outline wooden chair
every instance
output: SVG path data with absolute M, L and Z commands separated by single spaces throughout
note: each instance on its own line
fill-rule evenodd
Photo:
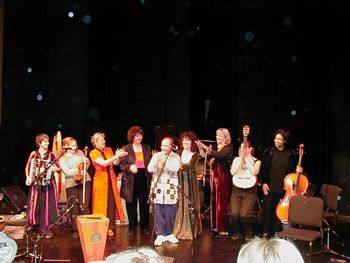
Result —
M 342 189 L 338 186 L 329 184 L 324 184 L 321 186 L 320 193 L 320 197 L 323 199 L 324 203 L 324 213 L 323 215 L 324 219 L 333 219 L 335 224 L 336 223 L 338 218 L 338 214 L 339 202 L 341 198 L 341 193 Z
M 341 194 L 342 190 L 339 186 L 335 185 L 327 184 L 322 184 L 320 191 L 320 196 L 324 202 L 323 223 L 324 221 L 324 231 L 326 235 L 326 240 L 325 253 L 331 253 L 337 255 L 343 256 L 343 257 L 348 259 L 350 258 L 332 250 L 330 246 L 331 240 L 331 233 L 338 239 L 336 240 L 332 240 L 332 243 L 340 245 L 344 247 L 344 243 L 339 239 L 340 235 L 335 231 L 334 227 L 336 226 L 338 217 L 339 203 L 341 199 Z
M 323 208 L 324 204 L 322 199 L 318 197 L 292 196 L 290 200 L 289 208 L 288 223 L 292 224 L 293 227 L 287 228 L 277 234 L 281 238 L 289 238 L 291 239 L 305 241 L 309 243 L 309 255 L 311 261 L 312 250 L 312 246 L 315 241 L 320 238 L 322 251 L 323 251 L 323 231 L 322 227 L 323 219 Z

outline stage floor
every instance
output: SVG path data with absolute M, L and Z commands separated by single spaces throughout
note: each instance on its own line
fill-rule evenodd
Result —
M 240 247 L 244 242 L 243 240 L 234 241 L 228 238 L 213 237 L 208 227 L 208 215 L 204 220 L 204 232 L 195 241 L 185 241 L 181 240 L 178 244 L 165 243 L 161 246 L 157 247 L 153 246 L 154 237 L 150 236 L 143 236 L 138 232 L 133 236 L 127 236 L 128 229 L 128 225 L 117 226 L 116 236 L 107 238 L 107 242 L 105 250 L 105 256 L 113 254 L 119 251 L 125 250 L 131 247 L 150 246 L 163 255 L 175 259 L 175 262 L 183 263 L 192 262 L 210 262 L 231 263 L 236 262 L 237 255 Z M 73 238 L 72 234 L 66 224 L 62 224 L 54 229 L 54 236 L 50 239 L 44 239 L 38 243 L 42 248 L 42 260 L 45 262 L 63 261 L 64 262 L 84 262 L 83 254 L 80 243 L 79 238 Z M 350 221 L 340 219 L 334 229 L 339 233 L 340 237 L 336 239 L 334 235 L 331 235 L 330 248 L 336 252 L 350 258 Z M 312 256 L 312 262 L 350 262 L 344 257 L 336 255 L 332 253 L 326 253 L 322 254 L 317 254 Z M 308 245 L 303 242 L 297 242 L 296 244 L 301 251 L 306 262 L 309 262 L 309 258 L 305 255 L 308 251 Z M 26 252 L 26 244 L 25 239 L 16 240 L 19 248 L 18 254 Z M 31 257 L 20 256 L 13 261 L 19 263 L 34 262 Z M 313 252 L 320 249 L 320 242 L 314 244 Z M 344 243 L 343 247 L 334 241 L 340 241 Z M 34 248 L 30 247 L 28 251 L 32 252 Z

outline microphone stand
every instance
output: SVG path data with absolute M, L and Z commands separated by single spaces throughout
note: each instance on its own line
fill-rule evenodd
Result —
M 163 173 L 167 160 L 170 155 L 171 152 L 170 151 L 168 155 L 167 155 L 165 160 L 162 166 L 160 171 L 157 176 L 157 178 L 154 185 L 157 185 L 158 182 L 162 173 Z M 149 197 L 147 203 L 149 204 L 153 203 L 153 199 L 152 194 L 153 196 L 154 187 L 153 187 L 150 192 Z
M 154 188 L 158 183 L 161 175 L 162 175 L 163 172 L 167 161 L 169 156 L 170 156 L 171 152 L 171 150 L 168 155 L 167 155 L 165 160 L 161 168 L 159 174 L 158 172 L 157 178 L 154 184 L 154 187 L 152 187 L 150 191 L 149 196 L 147 203 L 151 205 L 155 205 L 153 203 L 153 194 Z M 152 237 L 153 237 L 155 230 L 155 224 L 153 227 L 152 233 Z M 151 207 L 153 211 L 154 213 L 154 208 Z M 155 213 L 154 215 L 154 220 L 155 218 Z
M 201 219 L 204 219 L 204 215 L 200 212 L 196 205 L 191 201 L 187 194 L 183 191 L 182 187 L 178 187 L 178 191 L 182 193 L 185 198 L 187 199 L 190 212 L 193 213 L 197 213 Z
M 42 257 L 42 252 L 41 250 L 39 254 L 38 251 L 38 244 L 45 236 L 54 226 L 58 224 L 61 219 L 67 215 L 73 208 L 76 204 L 77 206 L 76 202 L 73 202 L 69 208 L 65 210 L 65 211 L 62 215 L 58 217 L 56 221 L 48 227 L 48 229 L 39 235 L 38 236 L 34 243 L 33 252 L 28 254 L 34 258 L 34 263 L 39 263 Z M 53 260 L 51 259 L 47 261 L 56 261 L 54 262 L 60 261 L 65 262 L 69 262 L 72 260 L 59 260 L 57 259 Z
M 325 248 L 326 250 L 325 252 L 329 254 L 333 254 L 337 256 L 339 256 L 345 259 L 350 260 L 350 256 L 345 255 L 335 251 L 330 248 L 330 232 L 333 231 L 330 226 L 329 222 L 325 219 L 323 219 L 323 221 L 326 225 L 325 232 L 326 230 L 326 244 Z M 343 242 L 341 245 L 344 247 L 344 246 Z
M 198 215 L 198 219 L 201 220 L 205 218 L 204 216 L 197 207 L 190 199 L 186 193 L 183 190 L 181 186 L 178 186 L 178 190 L 186 199 L 188 203 L 188 209 L 190 213 L 189 216 L 191 227 L 191 228 L 193 239 L 195 238 L 194 233 L 194 226 L 191 218 L 191 214 Z
M 83 162 L 84 162 L 83 169 L 83 195 L 82 200 L 83 204 L 82 205 L 84 210 L 85 204 L 85 194 L 86 188 L 85 184 L 86 182 L 86 178 L 87 162 L 87 154 L 88 148 L 87 145 L 84 149 L 85 158 Z
M 63 150 L 59 155 L 55 156 L 54 160 L 47 166 L 45 166 L 43 171 L 39 172 L 36 179 L 33 181 L 37 181 L 33 183 L 35 183 L 40 186 L 41 185 L 40 183 L 40 179 L 42 179 L 41 177 L 45 174 L 46 174 L 49 169 L 63 156 L 64 152 Z M 51 182 L 51 177 L 50 180 Z
M 82 201 L 82 205 L 79 206 L 79 214 L 85 214 L 85 200 L 86 184 L 86 176 L 87 162 L 86 157 L 83 161 L 83 192 Z
M 49 166 L 45 166 L 43 171 L 39 172 L 34 180 L 33 179 L 34 183 L 31 186 L 30 192 L 31 192 L 30 202 L 30 206 L 27 210 L 27 212 L 30 212 L 30 210 L 33 206 L 34 202 L 33 198 L 34 192 L 36 190 L 32 189 L 32 187 L 36 187 L 36 189 L 41 196 L 41 191 L 40 187 L 42 186 L 40 180 L 43 175 L 63 156 L 64 152 L 63 151 L 57 156 L 55 156 L 54 160 L 51 162 Z M 32 256 L 34 255 L 29 252 L 30 251 L 29 242 L 30 230 L 31 232 L 32 228 L 29 224 L 29 218 L 26 219 L 25 228 L 26 246 L 26 250 L 22 253 L 15 256 L 18 257 L 26 256 L 27 257 Z M 45 237 L 46 233 L 50 230 L 46 230 L 48 231 L 45 231 L 44 235 Z M 38 248 L 34 246 L 34 250 Z M 28 217 L 28 213 L 26 216 Z M 32 157 L 35 158 L 37 157 Z
M 203 152 L 204 150 L 204 156 L 203 173 L 203 187 L 205 187 L 206 181 L 207 168 L 208 156 L 212 149 L 212 145 L 210 144 L 207 148 L 202 150 Z M 210 205 L 204 212 L 205 215 L 210 209 Z M 199 140 L 199 142 L 204 141 L 213 142 L 210 140 Z M 211 170 L 211 165 L 212 165 L 210 161 L 209 163 L 210 167 L 210 172 Z M 211 185 L 211 181 L 209 177 L 209 182 Z M 203 156 L 201 153 L 201 152 L 199 153 Z M 210 174 L 209 176 L 211 176 Z

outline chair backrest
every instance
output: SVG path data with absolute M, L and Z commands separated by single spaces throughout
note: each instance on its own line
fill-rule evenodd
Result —
M 307 191 L 302 195 L 307 196 L 314 196 L 315 193 L 318 187 L 318 185 L 316 184 L 309 183 L 307 189 Z
M 322 199 L 318 197 L 292 196 L 290 199 L 289 209 L 289 213 L 288 222 L 294 224 L 315 227 L 322 227 L 323 211 L 324 204 Z
M 335 211 L 337 211 L 340 198 L 340 195 L 342 190 L 339 186 L 328 184 L 323 184 L 321 187 L 320 191 L 320 195 L 324 202 L 324 204 L 325 208 L 329 208 Z

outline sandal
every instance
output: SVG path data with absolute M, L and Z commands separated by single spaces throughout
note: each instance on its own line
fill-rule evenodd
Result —
M 114 231 L 112 230 L 108 230 L 107 235 L 109 237 L 113 237 L 114 235 Z

